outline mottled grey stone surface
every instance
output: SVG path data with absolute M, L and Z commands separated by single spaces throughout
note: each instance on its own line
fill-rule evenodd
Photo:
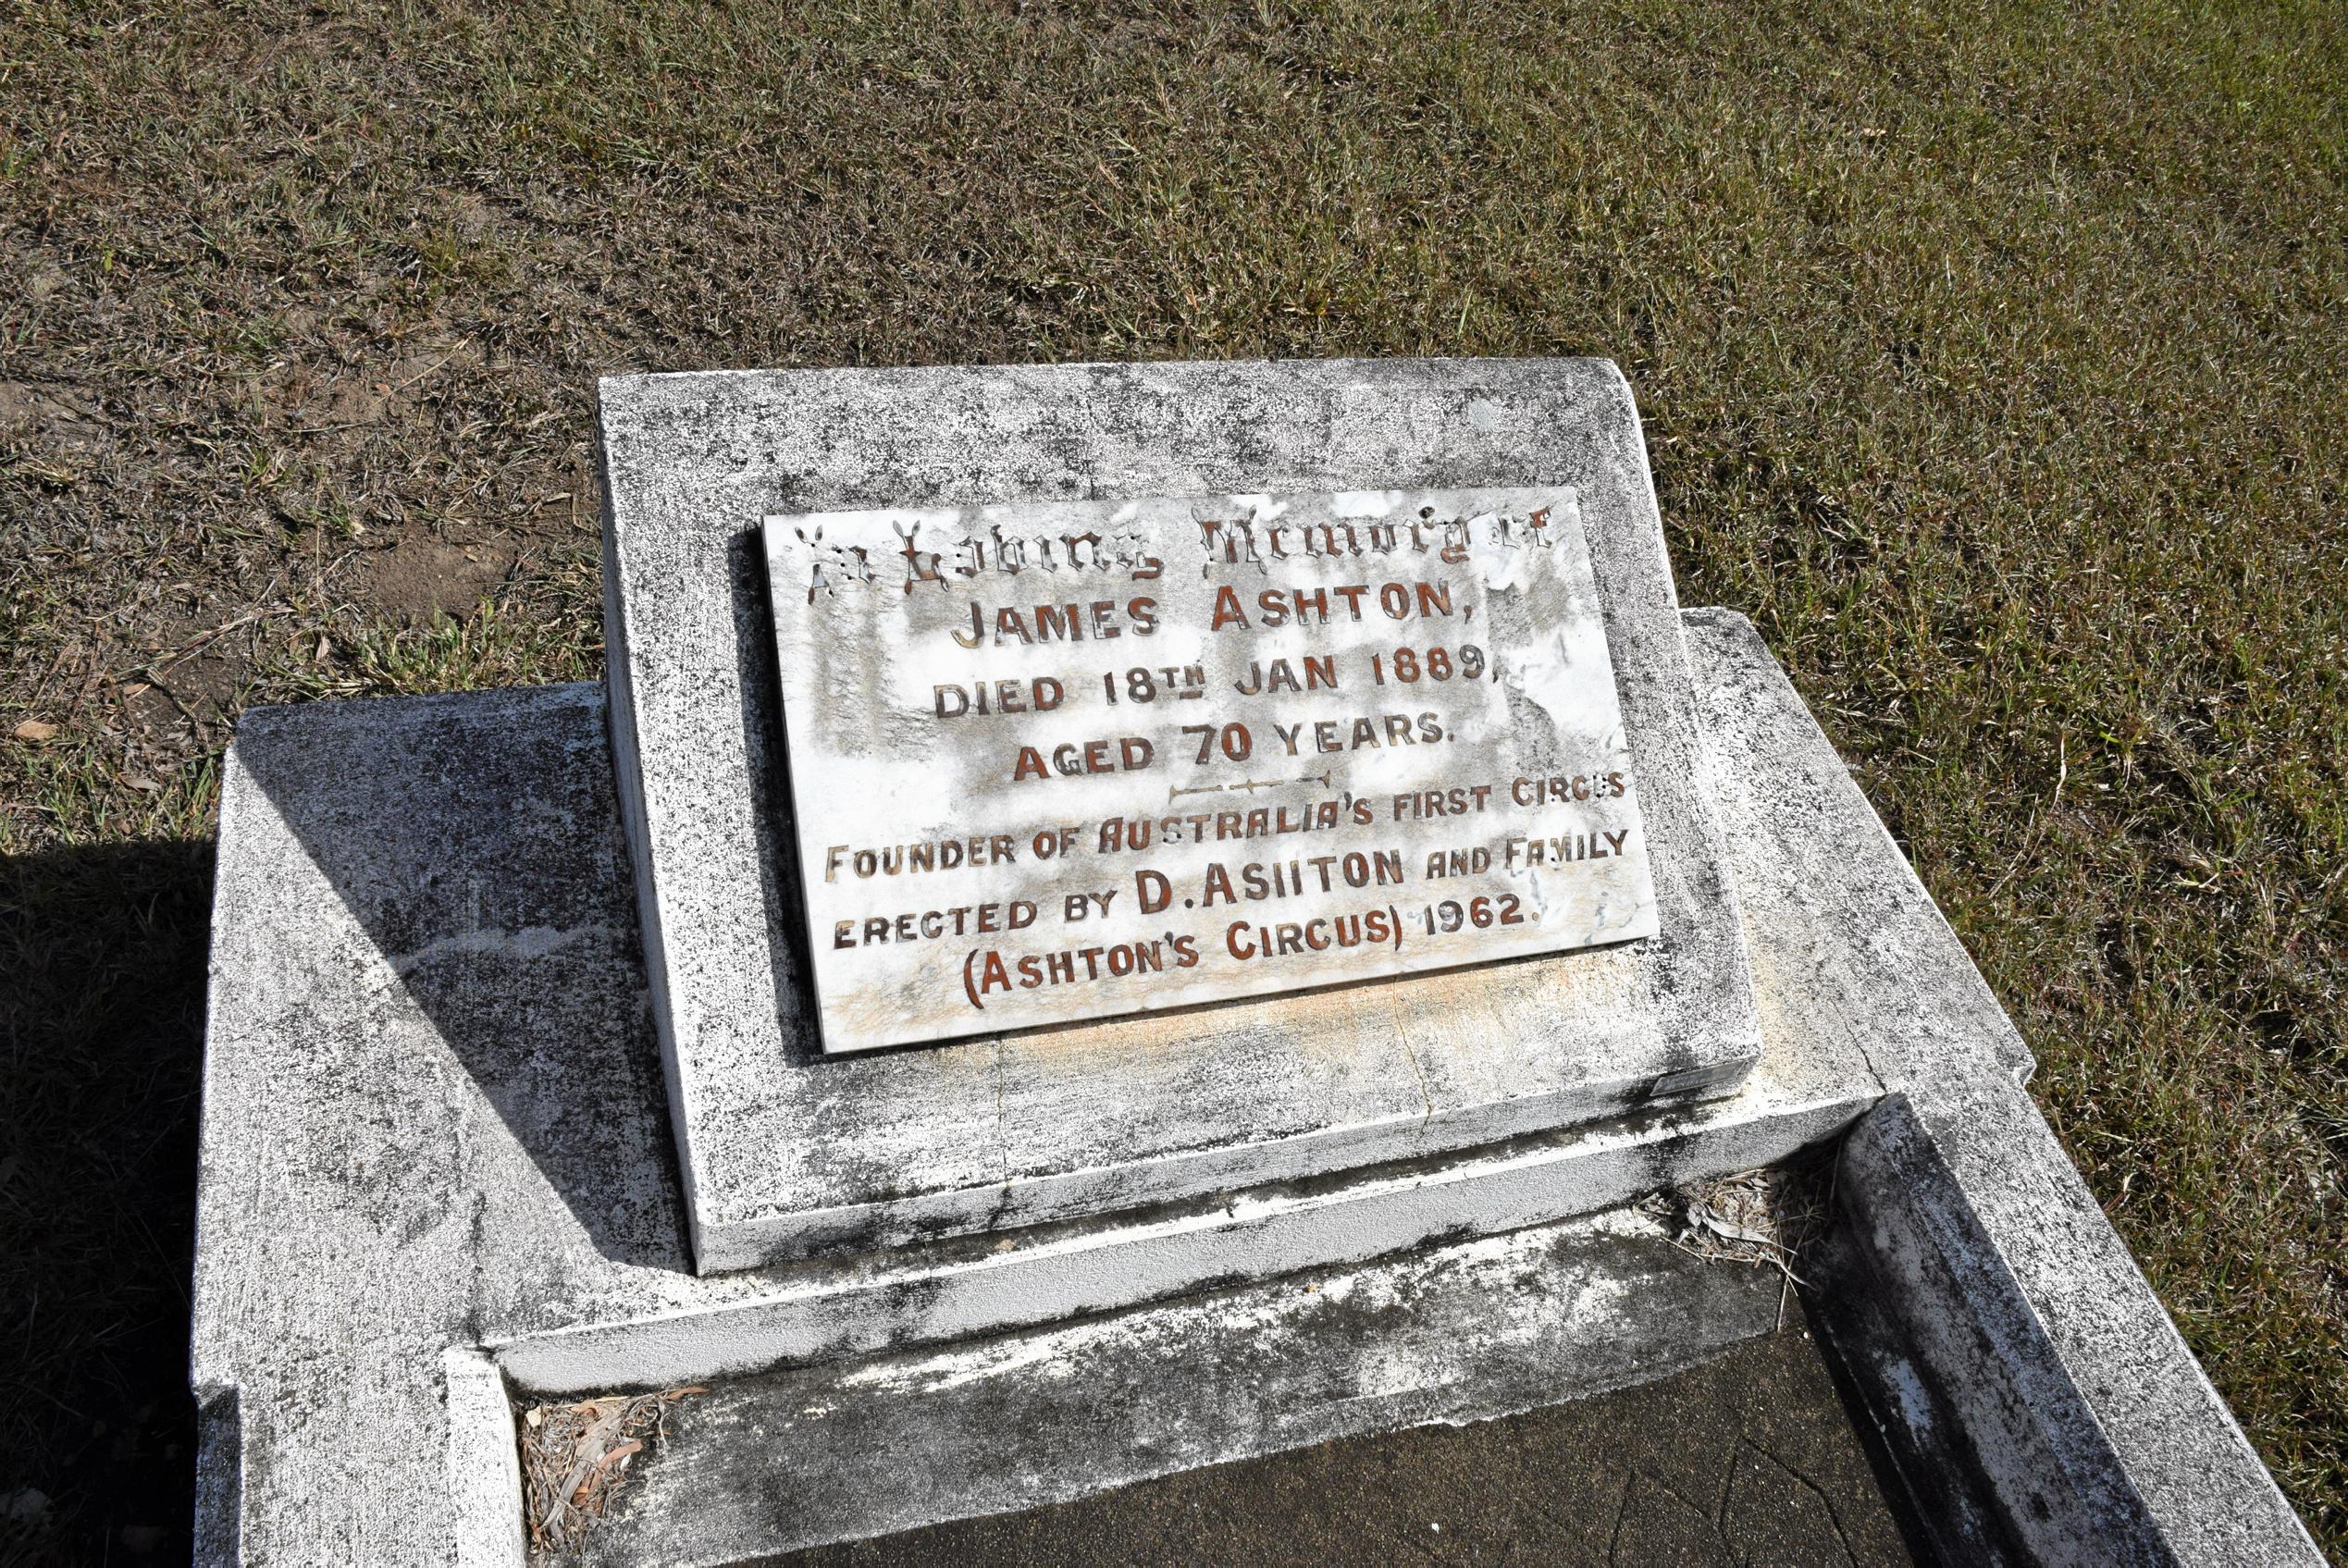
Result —
M 1344 1269 L 1316 1271 L 1014 1336 L 815 1366 L 729 1384 L 680 1408 L 676 1438 L 640 1466 L 625 1503 L 590 1541 L 589 1562 L 612 1567 L 651 1561 L 701 1564 L 1080 1498 L 1109 1487 L 1353 1435 L 1430 1423 L 1484 1420 L 1665 1377 L 1774 1327 L 1786 1304 L 1775 1270 L 1705 1264 L 1673 1246 L 1658 1222 L 1621 1211 L 1593 1220 L 1528 1229 Z M 1199 1561 L 1217 1556 L 1212 1528 L 1192 1543 Z
M 1776 786 L 1763 795 L 1725 786 L 1720 795 L 1758 971 L 1793 982 L 1762 985 L 1764 1028 L 1848 1032 L 1882 1080 L 1906 1098 L 1852 1136 L 1840 1195 L 1882 1296 L 1868 1306 L 1903 1352 L 1875 1363 L 1894 1423 L 1908 1420 L 1918 1376 L 1940 1379 L 1954 1429 L 1933 1434 L 1917 1451 L 1931 1467 L 1969 1463 L 2019 1528 L 2023 1562 L 2318 1563 L 2319 1555 L 2025 1091 L 2031 1054 L 1749 622 L 1735 613 L 1698 610 L 1687 617 L 1707 730 L 1726 781 L 1771 774 Z
M 484 1429 L 481 1352 L 512 1388 L 561 1392 L 826 1363 L 1070 1319 L 1305 1268 L 1350 1266 L 1427 1241 L 1552 1222 L 1687 1177 L 1743 1167 L 1836 1131 L 1895 1086 L 1909 1095 L 1973 1217 L 2167 1548 L 2179 1562 L 2313 1562 L 2312 1549 L 2017 1083 L 2028 1054 L 1793 693 L 1740 618 L 1699 611 L 1688 623 L 1710 742 L 1733 766 L 1714 779 L 1750 951 L 1765 1052 L 1747 1086 L 1724 1100 L 1608 1128 L 1572 1130 L 1338 1183 L 1265 1188 L 1213 1203 L 1032 1232 L 702 1278 L 691 1273 L 597 688 L 579 686 L 249 713 L 225 771 L 204 1097 L 192 1374 L 203 1414 L 198 1541 L 204 1562 L 432 1563 L 498 1561 L 514 1539 L 501 1430 Z M 1936 1310 L 1959 1317 L 2005 1307 L 1956 1292 Z
M 1881 1093 L 1855 1051 L 1779 1050 L 1730 1099 L 1334 1180 L 1261 1187 L 1134 1216 L 705 1278 L 691 1272 L 598 687 L 568 687 L 250 711 L 225 766 L 206 1064 L 192 1374 L 201 1404 L 206 1561 L 439 1562 L 462 1550 L 491 1562 L 512 1522 L 464 1511 L 495 1485 L 448 1475 L 451 1456 L 496 1452 L 497 1435 L 457 1430 L 449 1350 L 486 1347 L 510 1384 L 554 1392 L 683 1380 L 986 1334 L 1307 1267 L 1362 1263 L 1436 1237 L 1482 1234 L 1600 1209 L 1678 1179 L 1764 1163 L 1835 1132 Z
M 640 979 L 596 686 L 249 711 L 225 766 L 204 1090 L 192 1377 L 200 1403 L 204 1561 L 439 1562 L 460 1539 L 445 1474 L 451 1440 L 444 1351 L 480 1344 L 499 1323 L 562 1321 L 608 1300 L 612 1276 L 688 1268 Z
M 602 384 L 607 614 L 614 737 L 698 1264 L 711 1272 L 843 1244 L 871 1245 L 1077 1216 L 1442 1152 L 1731 1089 L 1759 1055 L 1759 1033 L 1718 828 L 1698 783 L 1698 734 L 1675 602 L 1637 414 L 1622 376 L 1605 361 L 1333 362 L 716 374 L 611 378 Z M 1599 585 L 1650 853 L 1660 936 L 1623 946 L 1197 1010 L 1168 1022 L 1129 1019 L 824 1062 L 814 1042 L 790 860 L 773 641 L 757 527 L 765 515 L 832 509 L 1365 488 L 1451 488 L 1572 485 Z
M 1913 1561 L 1798 1309 L 1780 1331 L 1756 1335 L 1691 1368 L 1614 1392 L 1575 1399 L 1490 1422 L 1391 1430 L 1168 1476 L 1065 1503 L 807 1550 L 772 1560 L 767 1568 L 1183 1568 L 1206 1560 L 1227 1568 L 1311 1568 L 1332 1563 L 1420 1562 L 1503 1568 L 1906 1568 Z

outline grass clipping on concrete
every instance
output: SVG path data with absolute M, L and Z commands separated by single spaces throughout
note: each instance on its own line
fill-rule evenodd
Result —
M 0 943 L 12 1114 L 0 1119 L 0 1340 L 23 1351 L 1 1433 L 61 1540 L 186 1514 L 182 1314 L 204 857 L 223 738 L 248 703 L 587 677 L 598 669 L 590 409 L 595 374 L 611 370 L 1240 355 L 1601 354 L 1620 361 L 1639 395 L 1683 599 L 1752 615 L 2039 1054 L 2038 1098 L 2284 1488 L 2334 1553 L 2348 1549 L 2348 6 L 2118 0 L 2090 6 L 1658 0 L 1573 5 L 1140 4 L 641 5 L 20 0 L 0 16 Z

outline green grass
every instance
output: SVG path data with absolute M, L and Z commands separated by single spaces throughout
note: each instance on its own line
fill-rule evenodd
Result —
M 109 1322 L 164 1324 L 185 1254 L 186 1142 L 204 872 L 203 840 L 224 722 L 246 702 L 578 676 L 596 659 L 587 447 L 594 373 L 629 368 L 1288 354 L 1609 354 L 1639 390 L 1684 598 L 1754 616 L 2040 1054 L 2039 1099 L 2255 1442 L 2336 1558 L 2348 1553 L 2348 11 L 2336 4 L 1776 5 L 1731 0 L 1466 6 L 618 5 L 555 0 L 521 9 L 20 0 L 0 15 L 0 844 L 9 1114 L 0 1142 L 0 1255 L 13 1260 L 1 1485 L 56 1492 L 62 1531 L 134 1521 L 144 1488 L 89 1458 L 167 1389 L 95 1335 Z M 395 567 L 426 543 L 483 557 L 484 580 L 433 604 Z M 180 986 L 88 996 L 153 961 Z M 118 1244 L 129 1209 L 162 1216 L 156 1250 Z M 24 716 L 63 725 L 44 744 L 4 738 Z M 166 1152 L 126 1165 L 124 1137 Z

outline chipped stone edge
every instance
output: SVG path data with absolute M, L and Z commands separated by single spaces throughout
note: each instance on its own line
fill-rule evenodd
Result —
M 599 419 L 596 425 L 596 462 L 602 493 L 601 566 L 605 648 L 605 726 L 612 750 L 615 790 L 630 859 L 649 1010 L 655 1028 L 677 1157 L 688 1244 L 697 1259 L 719 1249 L 703 1236 L 703 1209 L 691 1139 L 696 1120 L 690 1086 L 682 1071 L 669 994 L 669 971 L 659 880 L 653 876 L 650 832 L 641 782 L 633 693 L 634 669 L 619 549 L 619 537 Z

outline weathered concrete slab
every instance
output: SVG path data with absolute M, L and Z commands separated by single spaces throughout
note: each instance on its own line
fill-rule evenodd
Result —
M 798 1552 L 770 1561 L 770 1568 L 1187 1568 L 1209 1554 L 1219 1568 L 1321 1568 L 1331 1562 L 1454 1563 L 1483 1568 L 1909 1568 L 1913 1562 L 1818 1352 L 1794 1310 L 1785 1329 L 1751 1338 L 1698 1366 L 1614 1392 L 1577 1398 L 1492 1422 L 1392 1430 L 1165 1476 L 1069 1502 Z
M 463 1528 L 444 1472 L 448 1454 L 489 1452 L 490 1440 L 451 1431 L 448 1350 L 488 1347 L 509 1381 L 553 1391 L 726 1373 L 983 1334 L 1304 1267 L 1358 1263 L 1435 1237 L 1479 1234 L 1592 1211 L 1684 1178 L 1764 1163 L 1835 1131 L 1881 1093 L 1852 1051 L 1783 1050 L 1728 1102 L 1392 1166 L 1365 1178 L 1260 1188 L 1110 1222 L 1078 1222 L 873 1255 L 698 1278 L 692 1272 L 633 927 L 629 882 L 596 687 L 559 688 L 250 712 L 225 771 L 206 1080 L 192 1374 L 202 1404 L 211 1560 L 352 1556 L 378 1562 L 440 1561 Z M 351 1434 L 399 1432 L 353 1471 Z
M 1143 1479 L 1365 1433 L 1427 1424 L 1477 1422 L 1665 1377 L 1774 1328 L 1787 1305 L 1775 1270 L 1704 1263 L 1673 1246 L 1656 1220 L 1622 1211 L 1333 1270 L 1315 1271 L 1013 1336 L 822 1364 L 728 1384 L 689 1402 L 669 1446 L 639 1466 L 624 1505 L 589 1538 L 591 1562 L 709 1564 L 1070 1500 Z
M 817 1251 L 1047 1221 L 1420 1156 L 1728 1091 L 1757 1058 L 1760 1040 L 1719 832 L 1697 780 L 1699 740 L 1672 585 L 1635 407 L 1618 371 L 1601 361 L 1442 361 L 1032 367 L 621 377 L 603 383 L 607 619 L 615 744 L 698 1265 L 712 1272 Z M 1589 549 L 1651 866 L 1658 936 L 1619 946 L 1193 1011 L 1175 1031 L 1149 1019 L 1120 1019 L 832 1062 L 821 1058 L 793 891 L 774 636 L 759 525 L 765 516 L 871 507 L 941 507 L 1352 489 L 1538 486 L 1572 489 Z
M 1770 758 L 1774 772 L 1725 769 L 1712 786 L 1728 822 L 1765 1038 L 1764 1060 L 1739 1094 L 1611 1129 L 1566 1130 L 1341 1181 L 1261 1189 L 1211 1204 L 983 1239 L 703 1278 L 692 1274 L 603 739 L 601 693 L 584 686 L 249 714 L 225 774 L 201 1180 L 192 1372 L 203 1412 L 199 1536 L 204 1561 L 496 1562 L 512 1521 L 484 1518 L 507 1447 L 481 1411 L 481 1351 L 510 1387 L 562 1391 L 822 1363 L 1050 1324 L 1304 1267 L 1346 1267 L 1425 1241 L 1554 1221 L 1688 1176 L 1742 1167 L 1836 1130 L 1893 1086 L 1905 1088 L 2064 1371 L 2180 1562 L 2314 1562 L 2304 1537 L 2015 1081 L 2028 1056 L 1843 770 L 1740 619 L 1699 614 L 1689 623 L 1712 744 L 1729 759 Z
M 798 872 L 821 1048 L 840 1053 L 1181 1007 L 1653 937 L 1658 928 L 1636 775 L 1574 487 L 1540 489 L 1378 491 L 828 512 L 764 520 Z

